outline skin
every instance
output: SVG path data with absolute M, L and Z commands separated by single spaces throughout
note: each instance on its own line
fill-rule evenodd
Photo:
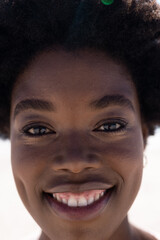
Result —
M 130 75 L 124 65 L 116 62 L 102 53 L 91 50 L 84 50 L 74 54 L 61 50 L 42 53 L 35 58 L 18 78 L 12 92 L 11 109 L 11 131 L 10 135 L 11 143 L 11 153 L 13 173 L 19 194 L 25 206 L 42 230 L 41 240 L 57 240 L 61 239 L 70 240 L 88 240 L 92 239 L 99 240 L 122 240 L 154 239 L 131 226 L 127 218 L 127 213 L 137 194 L 141 183 L 143 168 L 143 153 L 147 136 L 147 129 L 141 119 L 137 94 Z M 108 208 L 106 204 L 106 208 L 96 217 L 87 221 L 70 221 L 59 216 L 50 209 L 44 200 L 42 192 L 53 183 L 57 186 L 65 181 L 81 183 L 95 176 L 101 178 L 106 182 L 114 183 L 116 189 Z M 49 101 L 55 105 L 56 111 L 42 110 L 37 110 L 30 108 L 20 112 L 14 117 L 16 105 L 23 100 L 34 98 Z M 102 109 L 94 109 L 90 107 L 89 103 L 106 95 L 117 95 L 121 95 L 132 102 L 133 109 L 127 106 L 122 106 L 116 103 L 109 105 Z M 26 130 L 35 135 L 35 126 L 44 126 L 47 132 L 42 136 L 26 135 L 21 129 L 31 124 Z M 115 122 L 121 125 L 113 131 L 104 129 L 104 124 L 111 124 L 115 128 Z M 122 126 L 122 131 L 117 130 Z

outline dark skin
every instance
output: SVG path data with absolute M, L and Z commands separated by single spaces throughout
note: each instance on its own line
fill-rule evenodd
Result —
M 11 152 L 13 172 L 18 191 L 23 202 L 27 209 L 42 229 L 40 240 L 77 240 L 81 239 L 86 240 L 124 240 L 155 239 L 130 226 L 126 215 L 138 192 L 141 182 L 143 167 L 143 153 L 147 136 L 147 129 L 141 118 L 136 90 L 132 82 L 131 76 L 123 64 L 117 63 L 102 53 L 89 50 L 83 50 L 76 54 L 59 51 L 45 52 L 39 55 L 18 78 L 12 93 L 11 116 Z M 95 218 L 84 221 L 73 221 L 63 218 L 49 208 L 43 197 L 43 192 L 53 183 L 57 185 L 65 181 L 79 183 L 92 179 L 94 177 L 113 183 L 116 189 L 110 202 Z M 20 102 L 27 99 L 37 99 L 49 102 L 43 109 L 30 107 L 16 107 Z M 107 95 L 111 96 L 103 107 L 95 108 L 90 103 Z M 121 97 L 121 101 L 117 101 L 117 95 Z

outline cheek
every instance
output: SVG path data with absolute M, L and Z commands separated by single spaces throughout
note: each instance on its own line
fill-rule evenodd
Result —
M 133 175 L 137 172 L 141 172 L 143 165 L 143 146 L 140 140 L 135 142 L 133 139 L 127 140 L 127 139 L 121 143 L 117 144 L 117 146 L 115 146 L 113 150 L 111 159 L 111 163 L 116 172 L 117 172 L 123 176 L 123 178 L 126 178 L 132 175 L 133 173 Z
M 101 146 L 100 150 L 102 154 L 102 159 L 104 159 L 103 163 L 104 163 L 105 167 L 108 168 L 117 175 L 120 180 L 122 184 L 119 185 L 120 188 L 124 188 L 124 191 L 126 188 L 129 194 L 130 192 L 130 196 L 136 196 L 137 193 L 139 189 L 141 183 L 143 168 L 143 153 L 144 149 L 142 133 L 140 128 L 137 128 L 129 134 L 128 133 L 127 137 L 123 137 L 117 141 L 112 142 L 112 141 L 108 142 L 108 143 Z
M 33 212 L 36 216 L 35 208 L 40 208 L 40 202 L 36 200 L 41 198 L 41 188 L 39 187 L 39 183 L 45 181 L 44 172 L 45 174 L 45 169 L 47 169 L 46 152 L 46 148 L 36 148 L 30 145 L 30 146 L 22 143 L 21 141 L 15 141 L 17 140 L 13 141 L 12 140 L 11 149 L 11 154 L 12 168 L 15 181 L 18 192 L 22 201 L 28 210 L 31 214 L 31 216 Z
M 112 173 L 118 181 L 116 196 L 114 204 L 114 210 L 116 214 L 116 222 L 121 221 L 122 217 L 125 217 L 136 197 L 140 187 L 142 178 L 143 166 L 143 139 L 140 130 L 137 130 L 127 137 L 117 142 L 108 144 L 106 148 L 101 149 L 103 153 L 103 159 L 105 159 L 104 163 L 106 168 L 106 173 L 108 168 L 109 168 Z
M 27 181 L 25 182 L 29 183 L 37 179 L 41 172 L 41 169 L 45 170 L 46 160 L 46 151 L 43 151 L 43 149 L 38 147 L 36 148 L 32 146 L 27 145 L 20 143 L 21 144 L 12 143 L 11 148 L 11 152 L 12 166 L 13 172 L 15 176 L 16 177 L 20 179 L 24 182 Z

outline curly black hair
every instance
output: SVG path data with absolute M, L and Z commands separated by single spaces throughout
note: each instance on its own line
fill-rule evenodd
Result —
M 148 127 L 150 135 L 154 134 L 156 128 L 160 123 L 160 5 L 154 0 L 114 0 L 113 4 L 109 5 L 103 4 L 101 0 L 4 0 L 0 0 L 0 138 L 10 138 L 10 115 L 11 95 L 14 84 L 19 74 L 23 72 L 32 59 L 40 52 L 57 46 L 61 47 L 67 51 L 73 51 L 85 48 L 91 48 L 104 51 L 112 57 L 123 62 L 128 67 L 137 90 L 142 116 Z

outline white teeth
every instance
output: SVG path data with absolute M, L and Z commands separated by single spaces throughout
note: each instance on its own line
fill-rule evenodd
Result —
M 100 194 L 96 194 L 94 198 L 95 200 L 95 201 L 99 199 L 100 198 Z
M 68 202 L 66 199 L 62 198 L 62 202 L 65 204 L 69 203 Z
M 53 194 L 53 197 L 56 198 L 56 194 Z
M 62 202 L 62 198 L 60 198 L 57 194 L 53 194 L 53 197 L 59 201 L 60 202 Z
M 96 201 L 104 195 L 105 191 L 101 192 L 100 194 L 98 193 L 93 196 L 92 196 L 87 199 L 84 197 L 79 197 L 78 199 L 73 197 L 74 196 L 69 197 L 69 199 L 63 198 L 62 196 L 62 198 L 57 194 L 56 193 L 54 194 L 53 195 L 54 198 L 58 200 L 57 201 L 61 202 L 68 205 L 68 206 L 73 207 L 81 207 L 89 205 Z
M 82 197 L 78 200 L 78 206 L 87 206 L 87 202 L 86 198 Z
M 77 200 L 75 198 L 71 197 L 70 197 L 68 201 L 68 206 L 75 207 L 77 207 Z
M 103 192 L 99 195 L 102 196 L 104 195 L 104 192 Z
M 62 199 L 57 195 L 56 197 L 59 202 L 62 202 Z
M 90 197 L 88 200 L 88 205 L 89 205 L 94 202 L 94 197 Z

